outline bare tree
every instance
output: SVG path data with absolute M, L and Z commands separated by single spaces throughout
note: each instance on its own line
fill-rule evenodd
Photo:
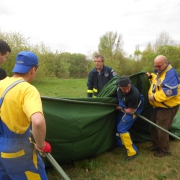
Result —
M 155 51 L 157 51 L 160 46 L 171 45 L 176 45 L 174 40 L 172 40 L 172 39 L 169 35 L 169 34 L 165 32 L 161 32 L 163 33 L 160 33 L 154 45 Z

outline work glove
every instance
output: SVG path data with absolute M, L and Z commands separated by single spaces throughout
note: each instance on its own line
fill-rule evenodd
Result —
M 44 146 L 40 148 L 36 146 L 35 146 L 38 151 L 45 153 L 51 153 L 51 145 L 46 141 L 44 141 Z

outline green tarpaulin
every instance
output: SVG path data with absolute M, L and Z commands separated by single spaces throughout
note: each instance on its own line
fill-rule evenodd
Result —
M 52 155 L 58 163 L 62 164 L 71 162 L 77 160 L 94 156 L 111 149 L 116 146 L 116 139 L 115 135 L 116 131 L 116 126 L 115 122 L 116 118 L 116 113 L 115 106 L 117 105 L 116 88 L 116 82 L 119 77 L 114 77 L 102 90 L 99 94 L 97 98 L 58 98 L 42 97 L 43 107 L 44 112 L 46 120 L 47 128 L 46 140 L 51 143 L 52 149 Z M 150 84 L 144 72 L 140 72 L 131 76 L 129 76 L 133 84 L 139 89 L 140 93 L 145 96 L 144 111 L 140 114 L 150 120 L 152 109 L 148 101 L 148 95 L 147 95 Z M 146 141 L 150 139 L 150 135 L 149 132 L 150 126 L 147 122 L 140 118 L 138 118 L 133 125 L 130 131 L 133 141 L 140 142 Z M 177 119 L 175 123 L 172 127 L 172 131 L 177 135 L 180 135 L 180 124 Z

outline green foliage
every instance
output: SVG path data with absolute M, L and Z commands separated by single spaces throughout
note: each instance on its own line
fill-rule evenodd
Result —
M 104 55 L 106 57 L 111 57 L 119 51 L 121 52 L 122 50 L 121 48 L 123 43 L 122 38 L 123 37 L 116 32 L 114 34 L 111 30 L 110 32 L 108 32 L 100 38 L 100 42 L 98 47 L 99 51 L 99 53 Z
M 28 44 L 27 38 L 26 40 L 20 33 L 4 33 L 0 31 L 0 39 L 2 39 L 6 41 L 10 46 L 12 51 L 11 52 L 8 58 L 7 62 L 2 65 L 3 68 L 7 70 L 6 71 L 8 75 L 12 75 L 12 72 L 11 72 L 15 64 L 15 58 L 17 54 L 21 51 L 25 50 L 29 50 L 30 48 L 30 46 Z
M 98 52 L 94 52 L 93 54 L 98 53 L 102 54 L 105 58 L 105 65 L 112 67 L 119 75 L 130 75 L 140 71 L 144 71 L 153 72 L 153 61 L 156 56 L 161 54 L 167 57 L 169 61 L 176 70 L 180 75 L 180 46 L 175 44 L 174 42 L 167 33 L 163 32 L 159 35 L 154 45 L 148 43 L 146 48 L 143 52 L 139 50 L 139 45 L 135 46 L 134 56 L 126 57 L 124 52 L 122 48 L 123 44 L 122 35 L 115 32 L 110 31 L 105 33 L 100 39 L 98 47 Z M 36 77 L 38 79 L 45 77 L 70 78 L 83 78 L 87 77 L 91 69 L 94 68 L 94 62 L 83 54 L 77 53 L 72 54 L 67 52 L 62 52 L 56 51 L 55 53 L 51 51 L 49 47 L 46 46 L 42 43 L 38 45 L 32 45 L 28 42 L 29 38 L 25 38 L 19 33 L 8 33 L 0 31 L 0 38 L 5 40 L 10 46 L 12 50 L 8 58 L 7 62 L 2 65 L 2 68 L 4 68 L 9 76 L 13 75 L 12 74 L 12 70 L 15 64 L 16 55 L 21 51 L 26 50 L 32 51 L 36 53 L 39 59 L 39 66 Z
M 156 176 L 158 180 L 163 180 L 167 178 L 167 176 L 163 174 L 157 174 Z
M 153 61 L 156 56 L 156 55 L 153 51 L 149 50 L 151 51 L 146 50 L 142 52 L 142 56 L 140 62 L 143 70 L 150 72 L 153 71 Z
M 128 74 L 128 70 L 127 70 L 129 65 L 128 62 L 128 58 L 125 58 L 124 53 L 122 49 L 123 42 L 122 40 L 122 36 L 117 33 L 118 32 L 113 33 L 112 31 L 105 33 L 100 39 L 100 42 L 98 47 L 99 53 L 103 55 L 105 58 L 105 64 L 111 67 L 119 74 L 117 75 Z
M 40 45 L 30 45 L 28 41 L 21 34 L 17 33 L 5 33 L 0 31 L 0 38 L 5 40 L 10 46 L 12 50 L 12 51 L 9 56 L 7 62 L 2 65 L 3 68 L 6 69 L 7 74 L 10 76 L 12 75 L 12 70 L 15 64 L 16 55 L 21 51 L 27 50 L 32 51 L 37 54 L 39 61 L 39 66 L 36 77 L 37 78 L 41 79 L 43 77 L 53 77 L 62 78 L 75 77 L 77 78 L 82 77 L 86 77 L 88 74 L 91 68 L 91 61 L 88 60 L 86 56 L 82 54 L 60 53 L 57 50 L 56 53 L 51 52 L 50 48 L 45 46 L 42 42 Z
M 70 65 L 67 60 L 66 58 L 67 57 L 63 55 L 65 54 L 57 54 L 53 57 L 55 58 L 50 62 L 53 64 L 53 69 L 52 69 L 54 73 L 55 76 L 59 78 L 68 78 L 70 73 L 69 70 Z M 69 52 L 68 55 L 69 57 Z
M 157 51 L 157 54 L 162 54 L 166 56 L 168 60 L 171 64 L 178 72 L 179 74 L 180 72 L 180 48 L 179 46 L 175 46 L 165 45 L 164 46 L 160 46 Z
M 138 62 L 141 58 L 141 54 L 142 54 L 140 50 L 139 49 L 139 45 L 137 45 L 135 51 L 134 52 L 134 56 L 135 60 L 138 60 Z
M 69 59 L 68 57 L 67 61 L 70 65 L 69 72 L 70 70 L 70 77 L 81 78 L 79 77 L 83 78 L 81 77 L 87 77 L 89 71 L 91 66 L 91 62 L 88 60 L 87 60 L 86 56 L 82 54 L 78 54 L 74 53 L 75 54 L 70 54 Z
M 128 75 L 128 76 L 136 73 L 139 72 L 143 71 L 143 67 L 140 61 L 129 60 L 128 58 L 127 62 L 127 66 L 124 67 L 123 65 L 124 68 L 122 72 L 123 72 L 125 73 L 121 75 Z
M 176 46 L 175 41 L 174 43 L 174 39 L 173 41 L 172 39 L 169 35 L 169 34 L 165 32 L 161 32 L 157 38 L 155 43 L 154 46 L 155 51 L 158 51 L 159 47 L 167 45 L 174 46 Z

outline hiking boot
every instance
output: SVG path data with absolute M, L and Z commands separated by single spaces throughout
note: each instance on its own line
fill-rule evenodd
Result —
M 152 146 L 148 148 L 150 149 L 148 150 L 153 151 L 159 151 L 159 148 L 154 146 Z
M 130 161 L 134 159 L 138 154 L 137 152 L 135 155 L 131 156 L 127 156 L 125 159 L 126 161 Z
M 154 154 L 154 156 L 158 157 L 162 157 L 171 155 L 171 153 L 169 152 L 162 152 L 160 151 Z

